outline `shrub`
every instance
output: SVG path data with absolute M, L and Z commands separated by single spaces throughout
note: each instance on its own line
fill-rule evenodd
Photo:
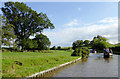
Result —
M 73 56 L 81 56 L 81 50 L 80 52 L 81 49 L 80 48 L 76 48 L 72 54 L 70 55 Z
M 87 58 L 89 56 L 90 50 L 86 47 L 79 47 L 81 48 L 76 48 L 72 54 L 70 55 L 73 56 L 79 56 L 83 58 Z
M 110 47 L 110 49 L 112 49 L 114 51 L 120 51 L 120 45 L 116 45 L 115 47 Z
M 60 51 L 61 50 L 71 50 L 71 47 L 61 47 Z
M 38 50 L 34 50 L 34 52 L 40 52 Z
M 58 45 L 57 50 L 61 50 L 61 46 L 59 46 Z
M 8 48 L 2 47 L 2 52 L 20 52 L 20 48 L 16 47 L 12 47 Z
M 83 47 L 81 48 L 82 50 L 82 58 L 88 58 L 90 51 L 87 47 Z
M 2 49 L 2 52 L 10 52 L 10 51 L 6 49 Z

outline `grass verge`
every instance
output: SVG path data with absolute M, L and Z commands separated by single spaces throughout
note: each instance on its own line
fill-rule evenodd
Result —
M 114 51 L 113 54 L 117 54 L 120 55 L 120 51 Z
M 80 57 L 75 57 L 71 56 L 72 50 L 70 53 L 70 51 L 54 50 L 48 50 L 52 53 L 43 53 L 46 51 L 40 52 L 42 53 L 36 52 L 24 52 L 26 53 L 20 52 L 3 52 L 2 55 L 2 76 L 5 77 L 25 77 L 33 74 L 37 72 L 38 72 L 54 67 L 67 62 L 74 60 Z

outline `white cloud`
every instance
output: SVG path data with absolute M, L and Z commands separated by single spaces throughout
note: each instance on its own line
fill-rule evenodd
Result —
M 104 19 L 99 21 L 101 23 L 113 23 L 118 21 L 119 20 L 115 17 L 108 17 Z
M 78 8 L 78 11 L 82 10 L 80 9 L 82 8 Z
M 72 26 L 79 25 L 78 21 L 79 20 L 75 19 L 74 20 L 66 24 L 63 25 L 67 26 Z
M 117 19 L 113 18 L 110 18 L 111 21 L 107 21 L 109 22 L 107 24 L 106 17 L 103 21 L 106 23 L 104 24 L 105 23 L 98 24 L 94 24 L 88 25 L 85 27 L 67 27 L 59 31 L 55 32 L 44 32 L 44 34 L 46 34 L 50 39 L 52 43 L 52 47 L 53 45 L 58 46 L 58 45 L 63 46 L 72 46 L 72 43 L 77 40 L 84 40 L 89 39 L 87 40 L 92 40 L 94 36 L 101 35 L 109 39 L 109 42 L 114 44 L 117 43 L 118 43 L 118 26 Z M 79 24 L 78 21 L 79 20 L 75 20 L 78 22 L 75 24 L 73 23 L 67 25 L 71 26 L 74 25 Z M 107 19 L 109 19 L 108 17 Z

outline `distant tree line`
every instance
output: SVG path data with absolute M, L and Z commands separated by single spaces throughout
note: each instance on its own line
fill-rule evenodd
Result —
M 54 46 L 49 49 L 54 50 L 71 50 L 71 47 L 66 47 L 56 46 L 58 47 Z
M 110 45 L 109 42 L 107 42 L 108 39 L 99 35 L 96 36 L 98 37 L 94 37 L 92 41 L 87 40 L 83 41 L 84 40 L 78 40 L 74 42 L 73 41 L 72 48 L 74 50 L 79 47 L 86 47 L 98 50 L 102 50 L 104 48 L 110 47 L 108 46 Z
M 99 35 L 96 37 L 94 37 L 92 41 L 87 40 L 83 41 L 84 40 L 78 40 L 74 42 L 73 41 L 72 48 L 74 51 L 72 54 L 72 56 L 82 56 L 84 59 L 84 57 L 88 57 L 89 56 L 89 52 L 90 52 L 88 48 L 90 48 L 94 50 L 94 49 L 98 51 L 100 51 L 104 49 L 104 48 L 108 48 L 110 46 L 109 42 L 107 42 L 108 39 Z
M 116 44 L 115 45 L 110 47 L 110 49 L 112 49 L 114 54 L 119 54 L 120 56 L 120 43 Z
M 84 40 L 78 40 L 74 42 L 73 41 L 72 48 L 74 50 L 79 47 L 88 47 L 90 45 L 90 41 L 88 40 L 82 41 Z
M 48 37 L 47 39 L 47 36 L 42 34 L 41 34 L 37 34 L 39 35 L 36 35 L 34 39 L 26 39 L 23 41 L 24 43 L 23 42 L 24 46 L 23 48 L 26 50 L 45 50 L 49 49 L 51 43 Z

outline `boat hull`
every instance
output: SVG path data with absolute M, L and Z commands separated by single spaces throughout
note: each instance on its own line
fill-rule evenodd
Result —
M 104 58 L 109 58 L 109 56 L 110 58 L 109 53 L 104 53 Z
M 113 54 L 109 53 L 104 53 L 104 58 L 108 58 L 113 56 Z

